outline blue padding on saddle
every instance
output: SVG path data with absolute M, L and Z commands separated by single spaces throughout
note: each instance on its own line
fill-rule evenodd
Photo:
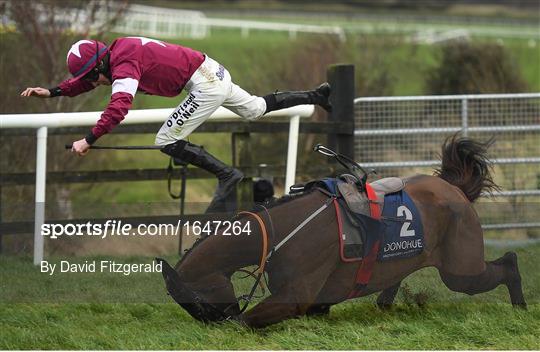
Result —
M 415 204 L 406 192 L 402 190 L 398 192 L 386 195 L 384 201 L 384 205 L 382 214 L 384 226 L 382 245 L 379 252 L 378 259 L 380 261 L 414 256 L 422 252 L 424 245 L 424 240 L 423 227 L 420 214 Z
M 337 184 L 338 180 L 335 178 L 325 178 L 321 180 L 328 191 L 333 195 L 337 195 Z

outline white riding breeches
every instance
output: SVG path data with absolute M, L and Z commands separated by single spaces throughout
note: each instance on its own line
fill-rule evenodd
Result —
M 204 122 L 222 105 L 247 120 L 255 120 L 263 116 L 266 110 L 266 103 L 264 99 L 250 94 L 237 85 L 233 83 L 230 74 L 224 67 L 214 60 L 206 56 L 204 61 L 191 77 L 185 87 L 188 94 L 163 124 L 156 136 L 155 145 L 166 145 L 185 138 Z

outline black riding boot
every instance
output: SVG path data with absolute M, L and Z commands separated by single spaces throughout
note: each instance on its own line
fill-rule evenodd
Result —
M 243 173 L 236 169 L 225 164 L 207 152 L 200 146 L 181 140 L 166 146 L 160 151 L 166 154 L 182 160 L 205 170 L 215 175 L 218 179 L 218 185 L 213 197 L 212 201 L 206 211 L 206 213 L 226 212 L 227 210 L 225 201 L 232 193 L 237 185 L 244 177 Z
M 323 83 L 314 90 L 306 91 L 278 92 L 264 96 L 263 98 L 266 102 L 267 108 L 265 113 L 290 107 L 303 104 L 312 104 L 319 105 L 327 111 L 331 113 L 332 107 L 329 101 L 329 98 L 331 90 L 329 83 Z

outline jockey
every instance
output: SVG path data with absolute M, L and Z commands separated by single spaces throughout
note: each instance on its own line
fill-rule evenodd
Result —
M 163 146 L 162 152 L 208 171 L 218 177 L 218 186 L 207 212 L 213 212 L 223 208 L 224 201 L 244 176 L 240 171 L 223 163 L 200 146 L 184 140 L 219 107 L 224 106 L 247 120 L 257 120 L 268 112 L 302 104 L 318 104 L 328 111 L 332 109 L 329 102 L 330 88 L 328 82 L 311 91 L 279 92 L 260 97 L 250 94 L 232 82 L 229 72 L 220 64 L 201 52 L 182 46 L 144 37 L 125 37 L 116 39 L 109 47 L 96 40 L 81 40 L 72 45 L 67 54 L 67 66 L 73 77 L 50 89 L 38 87 L 27 88 L 20 95 L 26 97 L 34 96 L 44 98 L 63 96 L 73 97 L 91 90 L 100 85 L 113 85 L 110 102 L 88 135 L 72 144 L 72 152 L 84 156 L 95 141 L 110 131 L 124 119 L 132 105 L 132 100 L 137 92 L 168 97 L 178 96 L 184 88 L 188 94 L 163 124 L 156 136 L 155 144 Z

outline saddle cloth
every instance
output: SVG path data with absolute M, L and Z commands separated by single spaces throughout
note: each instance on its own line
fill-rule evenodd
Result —
M 336 207 L 341 247 L 340 251 L 342 260 L 346 262 L 361 260 L 366 257 L 376 241 L 380 240 L 380 245 L 377 260 L 382 261 L 413 256 L 421 252 L 423 248 L 423 228 L 419 212 L 415 204 L 409 196 L 403 189 L 405 184 L 401 178 L 389 177 L 366 185 L 366 192 L 360 192 L 354 183 L 348 182 L 337 182 L 337 188 L 342 198 L 337 198 Z M 380 220 L 376 224 L 372 220 Z
M 415 204 L 408 194 L 403 190 L 386 195 L 384 204 L 382 221 L 384 224 L 384 230 L 382 234 L 382 242 L 378 257 L 378 261 L 383 261 L 414 256 L 422 252 L 424 245 L 423 227 L 420 214 Z

